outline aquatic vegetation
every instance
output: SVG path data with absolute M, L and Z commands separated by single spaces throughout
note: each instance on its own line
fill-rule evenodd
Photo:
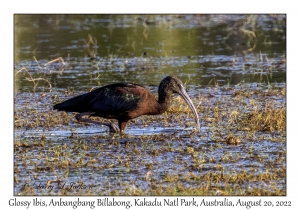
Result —
M 67 97 L 53 92 L 40 94 L 19 93 L 16 98 L 15 117 L 15 193 L 21 195 L 51 194 L 74 195 L 235 195 L 285 195 L 286 163 L 285 129 L 286 125 L 285 96 L 284 88 L 271 88 L 263 87 L 252 90 L 246 85 L 237 90 L 233 87 L 229 89 L 219 87 L 201 90 L 201 96 L 191 97 L 196 106 L 201 122 L 201 132 L 192 129 L 194 122 L 192 113 L 180 98 L 174 97 L 170 110 L 160 116 L 142 116 L 129 123 L 125 134 L 118 134 L 110 135 L 104 127 L 91 124 L 79 123 L 73 118 L 73 114 L 61 113 L 50 109 L 57 99 Z M 59 189 L 57 182 L 66 183 L 70 188 L 70 183 L 89 185 L 97 183 L 97 187 L 92 187 L 78 190 Z M 38 184 L 44 187 L 53 187 L 52 191 L 38 188 Z
M 28 20 L 28 15 L 15 15 L 15 64 L 14 68 L 15 82 L 14 106 L 14 195 L 199 195 L 244 195 L 249 196 L 286 195 L 286 78 L 286 36 L 285 15 L 178 15 L 33 15 Z M 53 105 L 101 86 L 117 82 L 130 82 L 144 85 L 153 93 L 157 93 L 157 86 L 162 78 L 167 75 L 173 75 L 181 79 L 195 107 L 200 119 L 200 132 L 195 129 L 195 120 L 192 112 L 180 97 L 173 97 L 169 111 L 157 116 L 141 116 L 130 121 L 123 134 L 110 134 L 105 126 L 78 122 L 74 117 L 75 113 L 58 112 L 52 109 Z

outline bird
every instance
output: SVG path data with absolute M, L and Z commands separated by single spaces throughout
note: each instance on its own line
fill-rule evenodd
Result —
M 73 112 L 77 112 L 75 118 L 80 122 L 96 123 L 97 124 L 108 126 L 111 132 L 124 132 L 127 124 L 129 120 L 136 118 L 142 115 L 158 115 L 164 113 L 169 108 L 173 94 L 179 94 L 184 100 L 192 111 L 195 117 L 197 128 L 200 131 L 200 124 L 198 115 L 196 109 L 186 91 L 181 80 L 173 76 L 166 76 L 160 83 L 158 89 L 158 99 L 145 87 L 137 84 L 127 83 L 117 83 L 104 86 L 87 93 L 77 96 L 55 105 L 52 107 L 58 111 Z M 87 115 L 88 116 L 96 116 L 108 119 L 116 119 L 118 122 L 118 126 L 114 123 L 98 121 L 82 117 Z

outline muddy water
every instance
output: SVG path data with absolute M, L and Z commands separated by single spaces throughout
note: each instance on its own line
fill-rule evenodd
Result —
M 285 162 L 286 148 L 285 129 L 265 130 L 261 129 L 249 130 L 246 123 L 241 131 L 239 117 L 232 123 L 232 114 L 239 113 L 241 118 L 254 110 L 264 110 L 270 104 L 277 109 L 284 108 L 286 103 L 284 94 L 286 73 L 285 52 L 285 16 L 255 15 L 174 15 L 161 16 L 155 15 L 15 15 L 15 22 L 15 180 L 15 194 L 53 195 L 66 194 L 70 195 L 155 194 L 153 190 L 161 188 L 163 195 L 167 188 L 179 185 L 196 188 L 210 184 L 206 194 L 214 195 L 219 189 L 233 195 L 251 195 L 258 188 L 269 193 L 285 195 Z M 158 84 L 165 75 L 176 75 L 186 84 L 188 92 L 196 106 L 201 120 L 201 133 L 194 132 L 195 123 L 191 114 L 186 112 L 168 112 L 161 116 L 141 117 L 129 123 L 125 135 L 109 134 L 105 126 L 78 124 L 72 114 L 63 115 L 51 109 L 54 104 L 96 87 L 116 82 L 128 81 L 144 85 L 156 94 Z M 230 133 L 242 141 L 237 144 L 229 144 L 226 139 Z M 67 190 L 71 185 L 91 185 L 91 190 L 83 189 Z M 239 90 L 248 93 L 239 96 Z M 218 108 L 223 117 L 218 118 Z

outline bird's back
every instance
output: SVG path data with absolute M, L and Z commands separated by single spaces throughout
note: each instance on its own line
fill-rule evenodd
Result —
M 95 115 L 100 116 L 113 118 L 117 118 L 121 115 L 125 115 L 130 111 L 135 109 L 138 105 L 139 101 L 141 101 L 146 93 L 149 92 L 147 89 L 142 86 L 134 84 L 124 83 L 116 83 L 99 88 L 87 93 L 75 97 L 54 106 L 54 109 L 57 109 L 61 111 L 74 112 L 80 112 L 78 113 L 87 112 L 95 112 Z

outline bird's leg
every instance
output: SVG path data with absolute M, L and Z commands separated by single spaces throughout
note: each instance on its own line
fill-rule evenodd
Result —
M 127 122 L 121 121 L 119 121 L 119 127 L 122 133 L 124 131 L 126 126 Z
M 117 125 L 116 125 L 113 123 L 109 123 L 97 121 L 89 119 L 83 118 L 83 116 L 87 115 L 91 115 L 96 113 L 94 112 L 84 112 L 82 113 L 76 114 L 75 117 L 79 122 L 85 122 L 98 124 L 108 126 L 110 128 L 110 132 L 120 132 L 120 130 Z

